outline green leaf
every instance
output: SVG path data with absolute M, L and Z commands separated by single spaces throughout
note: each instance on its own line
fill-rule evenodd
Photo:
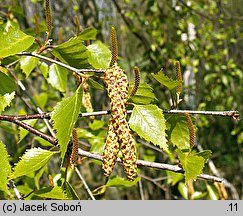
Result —
M 11 172 L 11 167 L 9 163 L 9 157 L 8 153 L 6 149 L 6 147 L 2 142 L 0 139 L 0 156 L 1 154 L 0 167 L 1 172 L 0 179 L 0 191 L 4 191 L 4 192 L 8 193 L 8 189 L 7 185 L 8 181 L 8 177 Z
M 39 59 L 35 57 L 29 56 L 22 56 L 20 59 L 20 67 L 24 73 L 25 73 L 26 77 L 27 78 L 37 65 L 39 61 Z
M 77 194 L 75 190 L 71 184 L 67 181 L 65 181 L 63 185 L 63 187 L 67 195 L 67 197 L 73 200 L 80 200 L 80 199 Z
M 196 180 L 197 176 L 202 173 L 202 169 L 203 169 L 205 163 L 205 159 L 203 157 L 195 155 L 189 153 L 185 153 L 183 152 L 179 149 L 177 149 L 176 152 L 178 153 L 178 157 L 182 166 L 185 171 L 185 181 L 188 182 L 188 180 L 192 180 L 190 179 Z
M 96 38 L 97 33 L 98 33 L 97 29 L 96 29 L 92 27 L 89 27 L 87 28 L 82 31 L 81 32 L 81 33 L 77 36 L 83 40 L 95 40 Z
M 94 80 L 90 78 L 86 81 L 88 85 L 92 88 L 100 90 L 105 90 L 105 87 L 100 84 Z
M 19 138 L 18 143 L 20 143 L 30 132 L 27 130 L 19 126 Z M 31 119 L 23 121 L 24 122 L 29 125 L 33 127 L 36 123 L 38 119 Z
M 3 95 L 7 93 L 13 93 L 11 92 L 16 91 L 16 87 L 17 87 L 15 80 L 11 77 L 10 77 L 5 74 L 1 72 L 0 73 L 0 95 Z
M 152 75 L 158 82 L 159 82 L 163 85 L 167 87 L 170 91 L 171 90 L 178 86 L 181 82 L 176 80 L 174 80 L 168 77 L 164 74 L 162 70 L 159 71 L 159 72 L 155 74 L 154 72 Z
M 5 109 L 8 105 L 9 107 L 11 102 L 14 98 L 15 94 L 15 92 L 10 93 L 12 94 L 7 93 L 2 96 L 1 94 L 0 97 L 0 113 L 5 110 Z
M 83 42 L 81 38 L 77 37 L 74 37 L 72 38 L 66 42 L 58 46 L 53 49 L 52 54 L 57 58 L 63 62 L 71 66 L 78 68 L 85 68 L 89 67 L 88 60 L 89 56 L 89 52 L 87 48 L 83 44 Z
M 38 95 L 33 96 L 33 98 L 34 100 L 41 109 L 44 109 L 45 106 L 48 101 L 48 96 L 47 92 L 43 92 Z
M 104 127 L 105 123 L 105 122 L 101 120 L 96 120 L 96 118 L 93 122 L 89 122 L 89 128 L 94 131 L 98 130 Z
M 92 137 L 96 136 L 87 130 L 83 128 L 76 128 L 77 132 L 77 134 L 78 138 L 89 139 L 90 138 L 94 138 Z
M 38 66 L 44 78 L 47 79 L 48 72 L 49 70 L 48 66 L 45 62 L 41 62 Z
M 143 138 L 148 142 L 152 142 L 155 145 L 157 145 L 164 150 L 167 150 L 168 147 L 166 141 L 167 143 L 165 131 L 166 128 L 164 116 L 161 109 L 154 105 L 134 105 L 133 111 L 129 121 L 129 124 L 132 129 L 133 130 L 138 133 L 139 136 Z
M 184 199 L 188 199 L 188 195 L 187 188 L 185 184 L 186 183 L 180 182 L 178 185 L 178 190 Z
M 95 68 L 99 69 L 100 68 L 108 68 L 110 63 L 111 57 L 111 53 L 108 47 L 100 41 L 96 41 L 96 42 L 88 46 L 87 48 L 90 52 L 90 55 L 88 60 L 91 65 Z
M 35 39 L 34 37 L 27 35 L 23 32 L 16 26 L 13 25 L 9 22 L 5 23 L 7 24 L 0 25 L 0 42 L 1 40 L 0 47 L 0 58 L 3 58 L 9 56 L 14 55 L 20 52 L 25 50 L 30 47 L 33 43 Z
M 217 191 L 214 187 L 209 184 L 206 184 L 207 192 L 208 192 L 208 196 L 210 200 L 218 200 L 219 198 L 219 196 Z
M 14 171 L 10 177 L 10 179 L 13 179 L 22 176 L 27 175 L 33 172 L 38 170 L 45 165 L 46 165 L 49 160 L 53 155 L 57 153 L 58 152 L 54 152 L 46 150 L 39 148 L 34 148 L 27 150 L 25 154 L 23 155 L 21 159 L 17 164 L 14 169 Z
M 172 186 L 176 185 L 178 182 L 184 179 L 184 175 L 180 173 L 176 173 L 171 171 L 166 171 L 168 178 L 168 183 L 171 184 L 172 184 Z
M 106 187 L 131 187 L 137 184 L 137 182 L 142 178 L 138 177 L 133 181 L 130 181 L 122 178 L 118 176 L 116 176 L 111 178 L 110 178 L 108 182 L 106 183 Z
M 64 158 L 70 138 L 73 129 L 78 117 L 81 108 L 82 100 L 82 96 L 83 90 L 80 86 L 76 91 L 71 97 L 65 98 L 54 107 L 51 118 L 54 123 L 54 128 L 57 132 L 56 137 L 60 146 L 61 154 L 61 158 L 64 159 Z
M 102 130 L 104 131 L 101 131 L 98 135 L 91 139 L 89 139 L 90 144 L 92 145 L 90 151 L 90 152 L 102 154 L 104 150 L 105 144 L 106 131 Z
M 51 64 L 49 68 L 49 75 L 48 82 L 55 88 L 61 92 L 65 92 L 66 90 L 67 83 L 67 79 L 68 73 L 66 69 L 55 64 Z
M 212 151 L 210 150 L 205 150 L 198 153 L 196 153 L 193 155 L 199 156 L 204 158 L 205 162 L 207 161 L 212 154 Z
M 59 200 L 66 200 L 67 198 L 67 197 L 62 188 L 58 186 L 53 186 L 55 187 L 50 187 L 44 188 L 34 192 L 33 194 L 39 197 L 43 198 Z
M 169 125 L 170 123 L 170 140 L 174 146 L 176 146 L 180 149 L 188 149 L 190 148 L 189 133 L 188 123 L 187 123 L 185 115 L 172 115 L 168 120 Z
M 153 92 L 153 88 L 151 88 L 148 84 L 144 83 L 141 83 L 139 86 L 137 91 L 135 95 L 128 100 L 130 100 L 134 103 L 139 104 L 148 104 L 153 103 L 157 101 L 159 101 L 158 100 Z M 129 88 L 129 93 L 130 93 L 134 85 L 134 83 L 130 83 Z

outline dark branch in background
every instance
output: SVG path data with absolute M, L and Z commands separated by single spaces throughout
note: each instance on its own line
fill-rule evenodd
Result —
M 137 165 L 147 167 L 154 168 L 158 169 L 167 170 L 178 173 L 184 173 L 184 170 L 180 167 L 176 165 L 165 164 L 161 163 L 151 162 L 141 160 L 137 160 Z M 103 156 L 102 155 L 89 152 L 79 149 L 79 155 L 82 156 L 95 159 L 101 161 L 103 160 Z M 208 175 L 206 174 L 202 174 L 198 175 L 198 178 L 207 180 L 211 181 L 220 182 L 224 182 L 224 179 L 222 178 L 217 177 Z M 118 158 L 117 158 L 116 162 L 122 163 L 122 159 Z
M 18 54 L 18 55 L 22 56 L 24 55 L 36 57 L 40 59 L 50 63 L 54 63 L 71 71 L 76 73 L 80 75 L 80 74 L 85 73 L 93 72 L 98 73 L 104 73 L 105 70 L 103 69 L 78 69 L 74 67 L 68 65 L 58 61 L 36 53 L 32 52 L 33 53 L 29 52 L 23 52 Z

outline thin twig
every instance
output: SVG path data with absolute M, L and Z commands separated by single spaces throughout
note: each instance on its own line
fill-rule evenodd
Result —
M 41 108 L 40 108 L 32 97 L 28 92 L 26 89 L 26 87 L 24 85 L 11 70 L 7 68 L 8 71 L 13 77 L 20 88 L 24 93 L 31 101 L 35 107 L 38 113 L 40 114 L 44 113 Z M 52 136 L 55 137 L 55 134 L 48 120 L 46 119 L 43 120 Z
M 85 73 L 95 72 L 96 73 L 103 73 L 106 71 L 103 69 L 78 69 L 74 67 L 68 65 L 64 63 L 58 61 L 36 53 L 32 52 L 23 52 L 18 54 L 18 55 L 23 56 L 21 55 L 33 56 L 50 63 L 54 63 L 71 71 L 76 73 L 80 75 L 80 74 Z
M 141 195 L 141 200 L 145 200 L 143 186 L 141 178 L 138 182 L 139 189 L 140 197 Z
M 202 115 L 223 116 L 224 117 L 231 117 L 238 120 L 240 117 L 240 115 L 238 111 L 203 111 L 185 110 L 163 110 L 163 113 L 166 114 L 182 114 L 187 113 L 197 115 L 195 114 Z M 6 116 L 13 117 L 16 119 L 20 120 L 35 119 L 50 119 L 51 117 L 51 113 L 41 113 L 39 114 L 20 115 L 14 115 L 16 116 L 10 115 L 3 115 L 1 116 Z M 110 110 L 106 110 L 104 111 L 98 111 L 86 113 L 81 113 L 80 112 L 79 117 L 100 116 L 103 115 L 107 115 L 111 113 Z M 133 110 L 127 110 L 127 114 L 131 114 Z
M 151 182 L 162 190 L 165 191 L 166 191 L 166 188 L 157 182 L 153 179 L 147 176 L 140 174 L 139 175 L 140 177 L 145 179 Z
M 13 189 L 14 192 L 18 200 L 23 200 L 23 198 L 20 193 L 15 184 L 13 180 L 10 180 L 9 182 L 9 186 L 12 190 Z
M 172 171 L 178 173 L 184 173 L 184 170 L 180 167 L 176 165 L 164 164 L 165 163 L 150 162 L 141 160 L 137 160 L 137 165 L 147 167 L 155 168 L 159 169 Z M 89 152 L 79 149 L 79 155 L 84 156 L 95 159 L 101 161 L 103 161 L 103 157 L 102 155 Z M 207 180 L 219 182 L 223 182 L 224 180 L 225 179 L 213 176 L 212 176 L 205 174 L 202 174 L 198 175 L 198 178 Z M 122 163 L 122 159 L 121 158 L 117 158 L 116 162 Z
M 83 184 L 85 189 L 89 195 L 92 200 L 95 200 L 95 197 L 94 197 L 85 180 L 80 172 L 77 167 L 75 167 L 75 171 L 79 177 Z

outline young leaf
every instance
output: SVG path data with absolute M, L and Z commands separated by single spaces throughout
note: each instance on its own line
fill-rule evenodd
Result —
M 147 142 L 151 142 L 155 145 L 157 145 L 161 148 L 165 150 L 168 148 L 167 143 L 165 131 L 166 128 L 164 116 L 161 109 L 154 105 L 134 105 L 133 111 L 131 116 L 129 122 L 130 127 L 136 132 L 137 132 L 140 137 L 144 138 Z
M 52 199 L 59 200 L 63 200 L 67 199 L 67 197 L 65 193 L 64 192 L 61 187 L 55 186 L 54 187 L 50 187 L 44 188 L 34 192 L 34 196 L 35 195 L 42 198 Z
M 89 56 L 89 52 L 87 48 L 83 44 L 83 42 L 81 38 L 77 37 L 74 37 L 72 38 L 66 42 L 54 48 L 52 52 L 53 55 L 63 62 L 77 68 L 85 68 L 89 67 L 88 60 Z
M 96 42 L 88 46 L 87 48 L 90 52 L 90 54 L 88 60 L 91 65 L 95 68 L 99 69 L 100 68 L 108 68 L 110 64 L 111 57 L 111 53 L 108 47 L 100 41 L 96 41 Z
M 139 104 L 148 104 L 153 103 L 157 101 L 157 99 L 154 93 L 153 94 L 153 90 L 148 84 L 144 83 L 141 83 L 138 88 L 135 95 L 128 100 L 130 100 L 134 103 Z M 129 86 L 129 95 L 133 87 L 134 83 L 131 83 Z
M 9 20 L 6 24 L 2 25 L 0 25 L 0 42 L 1 40 L 0 47 L 0 58 L 3 58 L 9 56 L 14 55 L 20 52 L 25 50 L 30 47 L 33 43 L 35 39 L 34 37 L 27 35 L 23 32 L 16 26 L 11 24 L 11 23 Z
M 52 64 L 49 68 L 49 75 L 48 82 L 55 88 L 61 92 L 65 92 L 66 90 L 67 83 L 67 79 L 68 73 L 66 69 L 55 64 Z
M 180 149 L 188 149 L 190 148 L 189 133 L 188 125 L 186 119 L 187 118 L 183 115 L 172 115 L 168 120 L 169 125 L 170 123 L 170 140 L 174 146 L 176 146 Z
M 57 153 L 58 152 L 54 152 L 46 150 L 39 148 L 34 148 L 27 150 L 25 154 L 23 155 L 21 159 L 17 164 L 14 169 L 14 171 L 10 177 L 10 179 L 13 179 L 22 176 L 27 175 L 33 172 L 38 170 L 46 164 L 53 155 Z
M 79 114 L 82 102 L 82 94 L 83 90 L 80 86 L 72 96 L 64 99 L 55 106 L 51 118 L 54 123 L 54 129 L 57 131 L 56 136 L 57 137 L 61 152 L 61 158 L 64 159 L 64 158 L 70 138 L 70 136 Z
M 1 85 L 0 91 L 0 95 L 3 95 L 7 93 L 13 93 L 11 92 L 16 91 L 16 85 L 15 80 L 11 77 L 10 77 L 5 74 L 1 72 L 0 73 L 0 87 Z
M 82 31 L 81 32 L 78 36 L 80 39 L 85 40 L 95 40 L 96 38 L 97 33 L 98 33 L 97 29 L 96 29 L 92 27 L 89 27 L 87 28 Z
M 39 61 L 39 59 L 35 57 L 29 56 L 22 56 L 19 63 L 20 63 L 20 67 L 25 74 L 26 76 L 26 79 L 37 65 Z
M 4 192 L 8 193 L 8 189 L 7 185 L 8 181 L 8 177 L 11 172 L 11 167 L 9 163 L 8 157 L 8 153 L 5 146 L 0 139 L 0 153 L 1 157 L 0 164 L 1 175 L 0 176 L 0 191 L 4 191 Z
M 185 171 L 185 181 L 187 182 L 191 179 L 196 180 L 197 176 L 202 173 L 202 169 L 203 169 L 205 163 L 205 159 L 201 156 L 194 155 L 189 153 L 185 153 L 183 152 L 179 149 L 177 149 L 176 152 L 178 153 L 178 157 L 182 166 Z
M 208 192 L 208 196 L 209 200 L 218 200 L 219 199 L 219 195 L 216 189 L 217 188 L 215 188 L 209 184 L 206 184 L 207 192 Z
M 151 75 L 159 82 L 163 85 L 167 87 L 170 91 L 171 90 L 177 87 L 181 82 L 176 80 L 174 80 L 168 77 L 164 74 L 162 70 L 161 69 L 158 73 L 154 74 Z
M 137 182 L 142 178 L 138 177 L 133 181 L 130 181 L 122 178 L 118 176 L 115 176 L 115 177 L 108 179 L 110 180 L 106 183 L 106 187 L 131 187 L 137 184 Z
M 208 160 L 212 153 L 213 152 L 209 150 L 206 150 L 202 151 L 198 153 L 194 154 L 194 155 L 203 157 L 205 160 L 205 162 Z
M 0 113 L 5 110 L 5 109 L 8 105 L 9 107 L 11 102 L 14 98 L 15 94 L 15 92 L 10 93 L 12 94 L 7 93 L 2 96 L 1 94 L 0 97 Z

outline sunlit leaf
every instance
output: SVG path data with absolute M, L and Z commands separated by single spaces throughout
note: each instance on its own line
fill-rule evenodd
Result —
M 6 147 L 2 142 L 0 139 L 0 156 L 1 154 L 0 167 L 1 172 L 0 179 L 0 191 L 4 191 L 4 192 L 8 193 L 8 189 L 7 185 L 8 181 L 8 177 L 11 172 L 11 167 L 9 163 L 9 157 L 8 153 L 6 149 Z
M 188 195 L 187 188 L 184 182 L 179 182 L 178 186 L 178 190 L 184 199 L 188 199 Z
M 139 136 L 143 138 L 148 142 L 152 142 L 154 145 L 158 145 L 161 149 L 167 150 L 167 143 L 165 131 L 166 128 L 164 116 L 161 109 L 154 105 L 134 105 L 133 111 L 129 121 L 129 124 L 132 129 L 133 130 L 138 133 Z
M 53 49 L 52 54 L 57 58 L 63 62 L 71 66 L 78 68 L 85 68 L 89 67 L 88 59 L 89 57 L 89 52 L 87 48 L 83 45 L 83 41 L 81 38 L 77 37 L 73 37 L 73 38 L 62 44 L 61 44 Z
M 47 79 L 47 77 L 49 69 L 48 65 L 44 62 L 41 62 L 41 64 L 40 62 L 38 66 L 44 78 Z
M 96 42 L 92 44 L 87 47 L 90 52 L 90 55 L 88 60 L 91 65 L 95 68 L 99 69 L 100 68 L 108 68 L 110 63 L 111 57 L 111 53 L 108 47 L 100 41 L 96 41 Z
M 141 83 L 139 86 L 137 91 L 135 95 L 128 100 L 130 100 L 134 103 L 139 104 L 148 104 L 153 103 L 157 101 L 157 99 L 154 93 L 153 94 L 153 90 L 148 84 L 144 83 Z M 129 91 L 130 93 L 134 85 L 132 82 L 129 86 Z
M 170 123 L 170 140 L 174 146 L 176 146 L 180 149 L 188 149 L 190 148 L 189 133 L 188 122 L 187 124 L 186 117 L 183 115 L 172 115 L 168 120 L 169 125 Z
M 56 136 L 57 139 L 60 146 L 61 154 L 61 158 L 64 159 L 64 158 L 70 138 L 72 131 L 77 119 L 81 108 L 82 100 L 82 94 L 83 90 L 81 85 L 71 97 L 65 98 L 54 107 L 51 118 L 54 123 L 53 125 L 55 130 L 57 131 Z
M 14 169 L 14 171 L 10 177 L 10 179 L 13 179 L 22 176 L 27 175 L 33 172 L 38 170 L 42 167 L 47 164 L 47 163 L 53 155 L 57 153 L 57 152 L 50 151 L 39 148 L 34 148 L 27 150 L 21 158 L 21 159 L 16 165 Z
M 171 90 L 178 86 L 181 82 L 176 80 L 174 80 L 166 76 L 163 72 L 163 70 L 160 70 L 158 73 L 154 74 L 151 75 L 159 82 L 163 85 L 167 87 L 170 91 Z
M 48 82 L 55 88 L 61 92 L 65 92 L 66 90 L 67 83 L 67 79 L 68 73 L 66 69 L 55 64 L 51 64 L 49 68 L 49 75 Z
M 1 40 L 0 47 L 0 58 L 3 58 L 8 56 L 13 55 L 25 50 L 30 47 L 33 43 L 35 39 L 34 37 L 27 35 L 23 32 L 16 26 L 11 24 L 11 23 L 9 20 L 8 22 L 2 25 L 0 25 L 0 42 Z
M 5 110 L 5 109 L 8 105 L 9 107 L 11 102 L 14 98 L 15 94 L 15 92 L 10 93 L 12 94 L 7 93 L 2 96 L 1 94 L 0 97 L 0 113 Z
M 95 40 L 96 38 L 97 33 L 98 33 L 97 29 L 96 29 L 92 27 L 89 27 L 85 29 L 79 33 L 78 37 L 82 39 L 83 40 Z
M 205 163 L 205 159 L 201 156 L 194 155 L 190 153 L 185 153 L 183 152 L 179 149 L 177 149 L 176 152 L 178 153 L 178 157 L 182 166 L 185 171 L 185 179 L 187 183 L 189 179 L 190 181 L 191 179 L 196 180 L 197 176 L 202 173 L 202 169 L 203 169 Z
M 29 56 L 22 56 L 19 63 L 20 63 L 20 67 L 25 74 L 27 78 L 34 69 L 37 65 L 39 61 L 39 59 L 35 57 Z

